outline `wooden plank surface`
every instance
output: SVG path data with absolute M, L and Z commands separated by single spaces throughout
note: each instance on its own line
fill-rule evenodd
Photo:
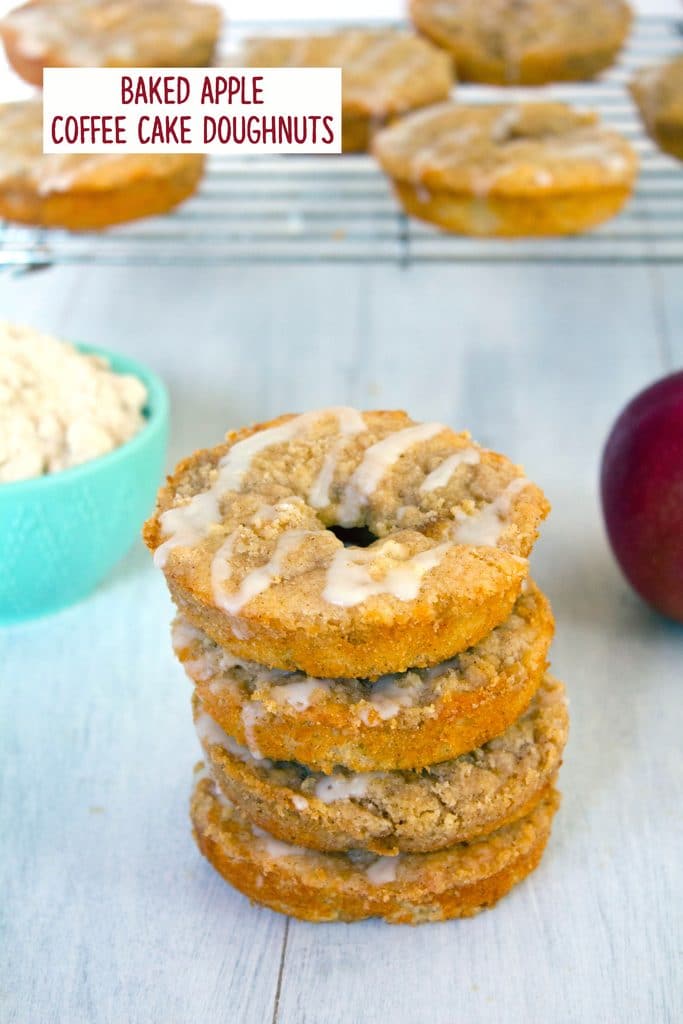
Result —
M 683 271 L 678 267 L 653 267 L 651 270 L 657 313 L 659 320 L 659 330 L 663 360 L 669 370 L 680 370 L 683 365 Z
M 423 1024 L 494 1022 L 667 1022 L 681 1019 L 680 934 L 681 663 L 683 631 L 653 616 L 628 592 L 607 549 L 597 502 L 597 470 L 602 442 L 620 406 L 633 392 L 683 358 L 680 330 L 680 272 L 634 268 L 482 267 L 474 268 L 306 268 L 187 270 L 60 270 L 0 280 L 3 315 L 136 355 L 165 375 L 173 397 L 172 458 L 218 438 L 226 428 L 281 412 L 346 401 L 364 407 L 407 406 L 415 415 L 469 427 L 477 439 L 506 451 L 546 488 L 555 508 L 534 556 L 535 574 L 551 596 L 559 623 L 553 664 L 571 692 L 572 732 L 562 779 L 564 801 L 546 858 L 537 873 L 494 910 L 470 921 L 408 929 L 379 924 L 310 926 L 252 907 L 218 880 L 195 852 L 187 822 L 187 799 L 197 747 L 191 731 L 188 688 L 168 649 L 170 603 L 140 544 L 94 597 L 58 616 L 0 633 L 0 727 L 2 731 L 0 910 L 6 929 L 0 1018 L 15 1022 L 222 1021 L 238 1024 Z

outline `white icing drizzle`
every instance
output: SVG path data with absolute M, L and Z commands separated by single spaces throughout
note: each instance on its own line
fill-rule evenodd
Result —
M 519 108 L 514 106 L 507 106 L 500 114 L 493 123 L 490 130 L 490 136 L 493 141 L 497 143 L 503 142 L 509 137 L 511 129 L 515 127 L 519 120 L 520 112 Z
M 166 539 L 154 552 L 154 564 L 161 568 L 165 565 L 168 555 L 173 548 L 180 546 L 191 546 L 201 540 L 208 530 L 211 523 L 217 522 L 219 517 L 218 495 L 212 490 L 196 494 L 186 505 L 169 509 L 161 515 L 160 520 Z
M 374 48 L 362 55 L 360 60 L 350 62 L 349 66 L 350 78 L 354 79 L 360 70 L 358 89 L 372 106 L 374 118 L 381 121 L 390 111 L 393 99 L 400 100 L 402 85 L 411 81 L 419 81 L 422 74 L 431 68 L 431 55 L 422 46 L 418 39 L 405 33 L 391 32 L 380 38 Z M 400 57 L 391 67 L 385 58 L 392 50 L 396 50 L 396 57 Z M 373 70 L 377 71 L 370 84 L 370 74 Z
M 314 508 L 318 509 L 326 507 L 329 503 L 329 490 L 333 480 L 339 456 L 349 437 L 368 429 L 361 413 L 352 408 L 341 408 L 336 411 L 341 435 L 326 454 L 319 474 L 312 484 L 309 494 L 309 504 Z
M 215 669 L 208 657 L 201 657 L 197 659 L 187 659 L 183 662 L 183 666 L 188 675 L 195 681 L 204 682 L 208 682 L 214 673 Z
M 224 745 L 225 749 L 234 756 L 246 764 L 257 765 L 266 768 L 271 766 L 272 762 L 268 759 L 254 757 L 247 748 L 238 743 L 234 738 L 226 735 Z
M 234 810 L 234 805 L 222 791 L 220 787 L 210 775 L 209 777 L 213 783 L 213 796 L 224 809 L 225 810 L 230 813 Z
M 215 661 L 203 648 L 203 635 L 185 619 L 178 619 L 172 624 L 171 635 L 173 649 L 177 654 L 199 645 L 200 653 L 198 658 L 186 658 L 183 662 L 183 667 L 187 674 L 194 680 L 204 682 L 210 681 L 216 671 Z M 227 651 L 222 651 L 220 657 L 220 667 L 223 671 L 238 663 Z
M 384 885 L 395 881 L 397 873 L 398 864 L 400 860 L 400 855 L 395 856 L 381 856 L 368 867 L 366 868 L 365 873 L 370 883 L 374 886 Z
M 292 794 L 291 799 L 292 803 L 296 810 L 303 812 L 307 810 L 309 806 L 308 800 L 304 797 L 298 794 Z
M 470 124 L 439 133 L 432 142 L 424 141 L 411 160 L 411 182 L 420 201 L 427 202 L 431 199 L 431 194 L 426 186 L 424 178 L 428 171 L 434 174 L 447 167 L 458 147 L 465 148 L 477 132 L 477 126 Z M 437 107 L 429 106 L 421 113 L 411 114 L 409 125 L 405 129 L 405 135 L 409 138 L 419 131 L 423 124 L 428 124 L 433 120 Z M 451 103 L 443 103 L 438 108 L 448 111 L 451 107 Z
M 215 722 L 213 718 L 203 711 L 197 718 L 195 722 L 195 727 L 200 741 L 207 746 L 218 745 L 227 749 L 229 742 L 229 738 L 222 728 Z
M 419 674 L 415 672 L 404 675 L 402 679 L 405 685 L 399 685 L 397 676 L 389 675 L 381 677 L 372 686 L 368 702 L 383 722 L 396 716 L 402 708 L 415 706 L 423 683 Z M 375 719 L 368 708 L 362 708 L 360 712 L 361 720 L 367 725 L 372 725 Z
M 357 522 L 361 509 L 365 506 L 386 473 L 405 452 L 420 443 L 428 440 L 446 429 L 443 425 L 436 423 L 423 423 L 394 432 L 367 448 L 360 463 L 353 472 L 346 486 L 338 515 L 340 526 L 353 526 Z
M 237 590 L 226 594 L 225 587 L 232 575 L 232 567 L 230 561 L 237 533 L 231 534 L 217 551 L 212 561 L 211 569 L 212 589 L 217 606 L 231 614 L 237 614 L 245 604 L 270 587 L 274 581 L 281 575 L 284 563 L 289 555 L 300 546 L 303 540 L 311 535 L 312 531 L 292 529 L 281 534 L 276 543 L 275 548 L 269 560 L 263 565 L 246 574 Z
M 161 514 L 160 521 L 166 539 L 155 551 L 155 563 L 163 568 L 170 551 L 177 546 L 192 546 L 202 540 L 210 530 L 211 525 L 220 521 L 220 501 L 227 493 L 240 491 L 243 480 L 257 455 L 268 448 L 289 442 L 325 416 L 331 415 L 348 420 L 354 411 L 344 407 L 333 407 L 299 415 L 282 424 L 255 433 L 241 441 L 234 444 L 218 463 L 216 479 L 210 488 L 193 496 L 186 504 L 168 510 Z
M 245 662 L 232 654 L 225 648 L 217 648 L 219 667 L 222 672 L 227 671 L 237 666 L 241 666 L 244 667 Z
M 117 161 L 121 161 L 121 154 L 105 154 L 99 153 L 88 156 L 84 154 L 73 155 L 69 161 L 68 156 L 55 154 L 50 157 L 44 158 L 41 175 L 37 190 L 40 195 L 45 195 L 67 191 L 74 187 L 79 178 L 107 167 L 115 168 Z
M 471 515 L 458 511 L 451 533 L 453 541 L 460 544 L 495 547 L 498 543 L 506 523 L 506 519 L 511 510 L 512 498 L 529 485 L 529 481 L 523 477 L 517 477 L 510 482 L 497 498 L 487 504 Z
M 238 699 L 240 690 L 238 683 L 234 679 L 212 678 L 208 683 L 208 690 L 215 696 L 224 698 L 229 695 Z M 199 678 L 191 674 L 193 679 Z M 185 668 L 189 664 L 185 662 Z
M 548 188 L 554 183 L 554 176 L 549 170 L 542 168 L 538 168 L 534 173 L 534 181 L 536 185 L 542 188 Z
M 255 732 L 255 728 L 257 724 L 264 716 L 264 708 L 259 704 L 251 702 L 245 704 L 242 710 L 241 714 L 247 746 L 250 754 L 257 760 L 264 760 L 259 748 Z
M 275 859 L 292 856 L 301 856 L 308 855 L 309 851 L 297 846 L 291 845 L 275 838 L 265 831 L 257 826 L 252 825 L 251 829 L 254 836 L 258 841 L 260 847 L 271 857 Z
M 429 492 L 447 485 L 450 481 L 457 468 L 461 465 L 477 465 L 480 461 L 480 452 L 474 448 L 465 448 L 448 457 L 426 476 L 420 487 L 420 492 Z
M 366 43 L 365 48 L 353 54 L 353 58 L 352 63 L 354 71 L 360 69 L 371 69 L 382 56 L 395 48 L 398 38 L 391 33 L 377 34 L 374 38 L 370 35 L 364 38 L 360 35 L 359 39 Z
M 386 105 L 390 103 L 395 91 L 404 81 L 416 76 L 428 57 L 418 41 L 402 33 L 377 33 L 351 30 L 323 40 L 319 37 L 310 41 L 305 37 L 291 38 L 289 52 L 283 62 L 283 66 L 319 66 L 342 67 L 344 74 L 344 100 L 351 100 L 358 94 L 381 115 L 385 113 Z M 386 59 L 395 49 L 403 58 L 391 68 Z M 260 57 L 258 48 L 251 58 L 252 63 Z M 327 44 L 323 50 L 320 45 L 324 40 Z M 374 69 L 382 74 L 373 75 Z M 310 43 L 318 43 L 318 49 Z M 411 45 L 405 46 L 407 40 Z
M 212 680 L 209 687 L 213 693 L 222 690 L 229 690 L 236 691 L 237 687 L 234 681 L 215 680 L 211 678 L 216 675 L 216 655 L 218 659 L 219 670 L 223 673 L 236 666 L 245 664 L 222 648 L 210 653 L 204 648 L 205 638 L 202 633 L 189 623 L 186 619 L 180 618 L 172 623 L 171 636 L 173 649 L 178 654 L 198 644 L 200 652 L 199 657 L 183 660 L 183 666 L 188 675 L 194 680 L 204 682 Z
M 322 776 L 315 785 L 315 796 L 325 804 L 329 804 L 341 800 L 356 798 L 358 799 L 366 797 L 369 783 L 382 773 L 354 773 L 348 776 L 337 772 L 327 776 Z
M 381 579 L 374 578 L 369 570 L 380 552 L 375 548 L 343 548 L 336 552 L 328 568 L 323 598 L 330 603 L 344 607 L 352 607 L 372 596 L 388 594 L 402 601 L 414 600 L 419 592 L 423 578 L 427 572 L 439 565 L 445 555 L 452 547 L 452 543 L 444 542 L 432 548 L 404 559 L 396 558 L 396 564 L 389 568 Z M 405 550 L 404 546 L 393 541 L 387 541 L 381 550 L 382 554 L 400 556 Z
M 195 643 L 202 640 L 202 635 L 186 618 L 178 618 L 172 622 L 171 633 L 172 645 L 174 650 L 178 652 L 190 647 Z
M 301 681 L 278 685 L 272 688 L 271 695 L 277 704 L 288 704 L 298 711 L 304 711 L 310 706 L 312 697 L 317 689 L 329 690 L 329 683 L 325 680 L 321 680 L 314 678 L 308 678 Z
M 204 711 L 196 718 L 195 727 L 200 741 L 207 746 L 218 745 L 234 756 L 245 764 L 257 765 L 268 767 L 272 764 L 271 760 L 254 757 L 247 748 L 238 743 L 233 737 L 228 736 L 213 718 Z

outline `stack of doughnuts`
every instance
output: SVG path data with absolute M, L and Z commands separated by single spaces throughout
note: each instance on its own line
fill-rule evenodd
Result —
M 223 876 L 251 899 L 287 914 L 312 921 L 353 920 L 375 915 L 396 923 L 416 923 L 471 915 L 494 903 L 539 864 L 558 804 L 555 783 L 569 726 L 563 688 L 546 670 L 554 621 L 547 599 L 529 577 L 528 557 L 549 506 L 542 492 L 508 459 L 437 423 L 416 423 L 404 413 L 335 407 L 279 419 L 229 434 L 225 443 L 182 460 L 159 494 L 156 511 L 144 527 L 145 540 L 165 576 L 178 612 L 172 630 L 174 650 L 194 686 L 193 715 L 206 760 L 199 769 L 190 810 L 200 850 Z

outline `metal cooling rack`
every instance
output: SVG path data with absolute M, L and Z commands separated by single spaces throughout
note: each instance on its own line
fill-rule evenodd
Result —
M 641 173 L 634 198 L 619 216 L 591 233 L 566 238 L 520 241 L 471 239 L 447 234 L 402 214 L 381 171 L 370 156 L 290 157 L 211 157 L 200 192 L 171 215 L 141 221 L 94 235 L 30 229 L 0 224 L 0 266 L 30 269 L 58 264 L 102 264 L 173 265 L 263 262 L 315 263 L 330 262 L 373 262 L 405 265 L 420 262 L 547 262 L 570 263 L 683 262 L 683 165 L 661 153 L 646 137 L 625 86 L 635 69 L 645 64 L 656 63 L 681 50 L 683 24 L 666 17 L 639 18 L 620 62 L 598 81 L 531 89 L 505 89 L 460 85 L 457 92 L 462 101 L 489 102 L 501 97 L 519 99 L 543 96 L 598 110 L 606 122 L 621 131 L 635 146 L 641 158 Z M 232 26 L 232 35 L 263 31 L 263 24 Z M 322 26 L 297 23 L 296 31 L 316 30 Z

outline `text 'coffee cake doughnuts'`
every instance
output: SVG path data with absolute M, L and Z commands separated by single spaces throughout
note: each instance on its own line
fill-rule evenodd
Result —
M 529 815 L 487 836 L 439 852 L 382 857 L 362 850 L 346 853 L 321 853 L 283 843 L 252 824 L 223 796 L 210 778 L 200 777 L 192 799 L 191 812 L 195 838 L 202 853 L 225 879 L 250 898 L 277 911 L 310 921 L 358 920 L 376 916 L 393 923 L 415 924 L 471 916 L 494 904 L 537 866 L 546 844 L 560 796 L 552 790 Z
M 217 721 L 223 730 L 258 757 L 296 761 L 329 774 L 338 764 L 354 771 L 418 768 L 455 757 L 502 733 L 527 707 L 543 678 L 554 625 L 549 602 L 531 583 L 507 620 L 472 648 L 437 666 L 383 677 L 374 682 L 357 678 L 324 679 L 264 668 L 258 664 L 241 662 L 180 618 L 173 626 L 173 646 L 209 715 Z
M 523 236 L 569 234 L 583 231 L 616 214 L 630 197 L 637 170 L 637 157 L 630 144 L 615 131 L 600 126 L 596 114 L 579 112 L 558 101 L 533 103 L 472 105 L 447 103 L 410 115 L 376 135 L 373 148 L 379 163 L 392 180 L 398 198 L 408 213 L 457 233 L 485 236 Z
M 139 218 L 164 213 L 196 191 L 203 172 L 204 158 L 198 154 L 86 154 L 80 153 L 42 154 L 42 102 L 33 100 L 0 105 L 0 218 L 45 227 L 61 227 L 73 230 L 92 230 Z
M 464 80 L 503 85 L 509 84 L 536 85 L 554 81 L 570 81 L 588 79 L 613 63 L 627 36 L 632 18 L 631 10 L 625 0 L 410 0 L 410 13 L 417 29 L 454 55 L 458 76 Z
M 527 558 L 549 506 L 541 491 L 508 459 L 474 444 L 469 436 L 436 423 L 417 424 L 402 412 L 367 412 L 339 407 L 283 418 L 231 434 L 226 443 L 183 460 L 159 494 L 156 512 L 145 525 L 144 538 L 164 572 L 175 604 L 187 619 L 236 656 L 284 670 L 300 669 L 312 676 L 372 676 L 437 663 L 474 644 L 508 616 L 528 572 Z M 368 546 L 346 545 L 334 530 L 367 530 L 372 541 Z
M 454 76 L 451 60 L 443 51 L 418 36 L 407 32 L 353 29 L 324 35 L 306 35 L 291 37 L 261 37 L 246 40 L 236 59 L 237 63 L 250 67 L 342 67 L 342 147 L 344 152 L 357 152 L 367 149 L 374 131 L 393 118 L 447 98 L 452 88 Z
M 382 854 L 435 851 L 491 832 L 529 813 L 548 792 L 559 769 L 569 727 L 563 685 L 547 676 L 526 711 L 502 734 L 481 747 L 457 758 L 417 771 L 356 773 L 338 769 L 330 775 L 315 772 L 298 763 L 257 759 L 222 731 L 195 696 L 194 703 L 195 725 L 204 750 L 207 768 L 223 792 L 252 822 L 284 842 L 324 851 L 370 850 Z
M 45 67 L 181 67 L 206 66 L 211 62 L 220 27 L 220 9 L 214 5 L 188 0 L 58 0 L 30 0 L 8 14 L 0 23 L 0 32 L 9 62 L 17 73 L 30 84 L 41 86 Z

